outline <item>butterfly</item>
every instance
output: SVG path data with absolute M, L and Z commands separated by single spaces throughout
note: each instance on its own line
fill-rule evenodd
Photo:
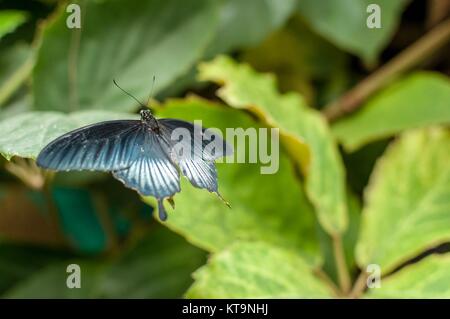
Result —
M 193 186 L 207 190 L 216 194 L 223 200 L 218 190 L 218 181 L 215 160 L 221 157 L 231 155 L 233 151 L 232 147 L 216 133 L 192 123 L 177 119 L 156 119 L 149 109 L 141 109 L 140 114 L 140 120 L 116 120 L 100 122 L 71 131 L 55 139 L 42 149 L 36 160 L 38 167 L 58 171 L 87 170 L 112 172 L 112 175 L 127 187 L 136 190 L 141 196 L 152 196 L 157 199 L 159 216 L 162 221 L 167 220 L 167 214 L 163 204 L 164 198 L 174 207 L 173 196 L 180 191 L 180 173 L 186 177 Z

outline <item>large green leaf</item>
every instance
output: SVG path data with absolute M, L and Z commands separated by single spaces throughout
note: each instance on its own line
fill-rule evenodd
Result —
M 226 53 L 241 48 L 250 47 L 259 43 L 269 34 L 281 26 L 296 8 L 296 0 L 248 0 L 244 1 L 240 0 L 219 0 L 219 12 L 218 27 L 211 40 L 208 44 L 202 57 L 202 60 L 210 59 L 220 53 Z M 178 95 L 182 91 L 193 85 L 201 86 L 196 80 L 197 69 L 193 66 L 190 71 L 185 74 L 160 94 L 163 97 Z
M 395 31 L 397 26 L 403 9 L 409 0 L 361 0 L 357 1 L 351 0 L 330 0 L 326 1 L 306 0 L 298 0 L 299 13 L 306 19 L 313 29 L 341 48 L 357 55 L 369 63 L 373 63 L 376 59 L 378 55 L 388 42 Z M 369 4 L 379 4 L 381 11 L 381 28 L 368 28 L 366 21 L 370 14 L 366 11 Z
M 231 205 L 231 210 L 214 195 L 204 190 L 194 188 L 183 178 L 182 183 L 182 191 L 175 196 L 176 210 L 169 209 L 169 218 L 165 225 L 184 236 L 191 242 L 209 251 L 215 252 L 224 248 L 237 239 L 262 240 L 292 248 L 303 254 L 311 263 L 319 261 L 314 214 L 295 175 L 294 168 L 282 150 L 279 155 L 279 170 L 274 174 L 260 174 L 261 163 L 217 163 L 219 191 Z M 200 120 L 205 127 L 214 127 L 225 133 L 226 128 L 259 128 L 258 124 L 243 112 L 195 98 L 184 100 L 174 100 L 168 103 L 159 114 L 160 116 L 180 118 L 191 121 Z M 235 150 L 235 153 L 248 151 L 248 144 L 245 149 Z
M 34 53 L 31 48 L 27 45 L 20 43 L 2 50 L 0 53 L 0 106 L 4 105 L 18 89 L 31 72 L 34 62 Z
M 347 222 L 343 164 L 326 122 L 318 112 L 307 107 L 299 95 L 293 93 L 282 95 L 277 92 L 274 78 L 270 75 L 256 73 L 247 65 L 237 65 L 229 57 L 221 56 L 208 63 L 200 64 L 200 79 L 213 81 L 223 85 L 218 91 L 218 95 L 231 106 L 249 110 L 264 120 L 268 125 L 279 128 L 282 141 L 293 157 L 297 159 L 307 177 L 306 184 L 306 190 L 318 213 L 319 220 L 324 228 L 331 234 L 341 233 L 345 230 Z
M 206 57 L 212 57 L 218 53 L 228 52 L 236 48 L 252 46 L 263 40 L 269 33 L 278 28 L 284 23 L 296 6 L 296 0 L 286 0 L 282 1 L 276 0 L 223 0 L 221 4 L 219 20 L 219 26 L 215 36 L 206 49 Z
M 348 191 L 347 200 L 349 223 L 348 228 L 342 235 L 342 243 L 345 261 L 351 275 L 357 268 L 354 253 L 355 246 L 358 238 L 358 233 L 360 224 L 361 210 L 361 205 L 356 196 Z M 322 230 L 320 230 L 319 234 L 321 250 L 323 255 L 324 262 L 322 267 L 325 273 L 326 273 L 336 282 L 338 282 L 338 270 L 336 266 L 336 258 L 333 246 L 333 239 L 326 233 Z
M 192 282 L 191 273 L 206 262 L 206 255 L 203 251 L 186 243 L 185 240 L 161 226 L 154 229 L 129 252 L 105 271 L 102 275 L 96 290 L 96 295 L 108 298 L 180 298 Z
M 347 150 L 352 151 L 367 143 L 377 139 L 390 136 L 410 128 L 422 127 L 433 124 L 450 124 L 450 82 L 448 77 L 435 73 L 420 72 L 413 74 L 389 87 L 368 102 L 356 113 L 339 121 L 333 125 L 332 130 L 335 135 L 343 144 Z
M 41 111 L 29 112 L 17 115 L 11 118 L 7 118 L 0 122 L 0 153 L 9 160 L 11 157 L 16 156 L 35 159 L 44 146 L 54 139 L 69 131 L 79 127 L 97 122 L 108 120 L 130 118 L 136 118 L 133 114 L 95 110 L 89 111 L 81 111 L 70 114 L 66 114 L 58 112 L 50 112 Z
M 22 281 L 36 272 L 50 264 L 60 261 L 68 257 L 58 251 L 36 247 L 19 245 L 5 242 L 0 242 L 0 294 L 12 287 L 18 282 Z
M 243 60 L 249 62 L 256 70 L 264 72 L 274 72 L 282 92 L 294 91 L 300 92 L 309 105 L 323 105 L 344 93 L 348 86 L 349 69 L 347 65 L 349 56 L 309 29 L 298 14 L 289 20 L 285 27 L 271 34 L 258 46 L 248 49 L 243 55 Z
M 159 298 L 163 297 L 170 298 L 179 298 L 192 282 L 191 273 L 205 262 L 205 254 L 200 250 L 186 243 L 183 239 L 161 227 L 157 227 L 157 229 L 153 229 L 135 246 L 115 260 L 87 259 L 78 259 L 68 260 L 64 263 L 60 262 L 52 264 L 36 272 L 7 291 L 4 297 L 13 298 Z M 69 274 L 66 271 L 68 265 L 73 263 L 80 265 L 81 275 L 81 289 L 69 289 L 66 285 L 66 281 Z
M 410 299 L 421 298 L 450 298 L 450 255 L 433 255 L 415 264 L 406 267 L 381 281 L 381 288 L 369 289 L 366 296 L 370 298 L 406 298 Z
M 95 298 L 94 290 L 97 284 L 98 278 L 105 265 L 91 261 L 69 260 L 67 262 L 52 264 L 46 267 L 25 279 L 6 292 L 3 296 L 4 298 L 23 299 L 35 298 L 46 299 L 50 299 L 57 298 L 61 299 L 70 298 Z M 67 267 L 71 264 L 76 264 L 80 266 L 81 280 L 81 288 L 69 289 L 66 284 L 69 273 L 67 273 Z
M 257 242 L 236 242 L 232 247 L 214 255 L 208 264 L 194 273 L 195 282 L 185 295 L 189 298 L 326 298 L 332 296 L 332 290 L 312 274 L 312 270 L 305 261 L 292 251 L 283 249 L 275 246 Z
M 152 75 L 156 76 L 154 94 L 173 83 L 174 79 L 186 72 L 203 53 L 217 26 L 217 1 L 205 0 L 193 1 L 175 0 L 127 1 L 112 0 L 99 2 L 88 1 L 81 7 L 82 15 L 82 29 L 69 29 L 66 25 L 65 5 L 55 19 L 48 23 L 43 32 L 43 36 L 33 77 L 35 101 L 35 107 L 39 109 L 72 111 L 83 108 L 96 108 L 120 110 L 129 110 L 136 106 L 134 102 L 113 85 L 112 80 L 116 78 L 119 84 L 145 102 L 152 85 Z
M 0 12 L 0 39 L 7 34 L 14 31 L 16 28 L 26 21 L 28 15 L 24 12 L 15 10 L 3 10 L 1 11 Z
M 361 231 L 357 249 L 357 261 L 361 267 L 374 263 L 380 265 L 383 274 L 388 273 L 397 266 L 427 249 L 439 244 L 450 240 L 450 134 L 446 129 L 434 128 L 427 130 L 418 130 L 406 133 L 389 147 L 384 155 L 377 163 L 365 193 L 366 205 L 363 211 Z

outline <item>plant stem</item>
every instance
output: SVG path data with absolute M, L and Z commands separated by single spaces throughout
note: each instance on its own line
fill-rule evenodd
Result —
M 324 108 L 324 114 L 329 121 L 333 121 L 347 113 L 353 112 L 361 106 L 363 101 L 372 94 L 387 84 L 400 74 L 412 68 L 429 56 L 442 46 L 448 43 L 450 39 L 450 18 L 435 27 L 429 32 L 422 37 L 395 57 L 359 83 L 335 102 Z
M 12 95 L 23 83 L 28 77 L 30 75 L 34 65 L 34 60 L 35 58 L 32 52 L 30 55 L 24 62 L 8 79 L 5 83 L 0 89 L 0 106 L 4 104 Z
M 41 190 L 44 186 L 45 182 L 45 178 L 44 171 L 37 166 L 34 161 L 28 159 L 16 157 L 11 161 L 6 163 L 5 168 L 7 171 L 14 175 L 21 180 L 24 184 L 33 189 L 37 190 Z
M 359 298 L 366 288 L 367 286 L 367 282 L 366 284 L 367 278 L 367 273 L 363 270 L 362 270 L 355 283 L 350 294 L 349 295 L 350 298 Z
M 339 284 L 341 289 L 344 294 L 346 294 L 350 291 L 351 285 L 351 281 L 348 269 L 346 263 L 344 251 L 342 243 L 341 235 L 332 235 L 333 248 L 335 259 L 338 275 Z
M 315 269 L 314 272 L 316 275 L 318 277 L 328 285 L 333 291 L 336 297 L 342 297 L 342 292 L 322 269 Z

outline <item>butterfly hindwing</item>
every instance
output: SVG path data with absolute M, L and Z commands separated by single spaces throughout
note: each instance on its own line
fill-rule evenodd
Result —
M 61 171 L 78 170 L 89 170 L 108 171 L 127 168 L 134 162 L 139 154 L 138 150 L 140 149 L 144 142 L 144 127 L 140 121 L 130 120 L 120 120 L 116 121 L 108 121 L 83 127 L 65 134 L 55 140 L 46 146 L 40 153 L 37 159 L 37 164 L 41 167 L 49 169 Z
M 180 191 L 179 173 L 177 168 L 173 163 L 170 157 L 170 151 L 169 146 L 164 144 L 159 138 L 157 134 L 150 131 L 145 135 L 145 141 L 143 147 L 138 151 L 139 155 L 135 161 L 126 169 L 113 171 L 113 176 L 123 182 L 126 186 L 136 190 L 142 195 L 147 196 L 153 196 L 159 199 L 170 197 Z
M 195 152 L 202 152 L 195 154 L 207 160 L 214 160 L 224 156 L 227 156 L 233 154 L 233 148 L 215 132 L 211 129 L 207 129 L 186 121 L 176 119 L 164 118 L 157 121 L 164 128 L 163 132 L 166 138 L 171 140 L 174 142 L 179 142 L 173 138 L 172 133 L 177 129 L 184 129 L 188 131 L 191 137 L 191 141 L 180 141 L 183 143 L 193 143 L 196 139 L 195 148 Z
M 201 159 L 189 159 L 181 158 L 179 161 L 179 165 L 183 175 L 186 176 L 193 186 L 200 188 L 206 189 L 210 192 L 218 193 L 217 174 L 216 168 L 214 162 L 210 161 L 206 161 Z

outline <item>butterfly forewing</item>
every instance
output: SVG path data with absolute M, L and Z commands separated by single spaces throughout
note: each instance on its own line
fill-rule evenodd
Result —
M 54 170 L 66 171 L 73 170 L 89 170 L 108 171 L 127 168 L 136 160 L 139 155 L 139 151 L 144 143 L 144 132 L 145 128 L 140 121 L 134 120 L 121 120 L 117 121 L 108 121 L 88 126 L 69 132 L 58 138 L 46 146 L 40 153 L 37 159 L 37 164 L 41 167 Z

